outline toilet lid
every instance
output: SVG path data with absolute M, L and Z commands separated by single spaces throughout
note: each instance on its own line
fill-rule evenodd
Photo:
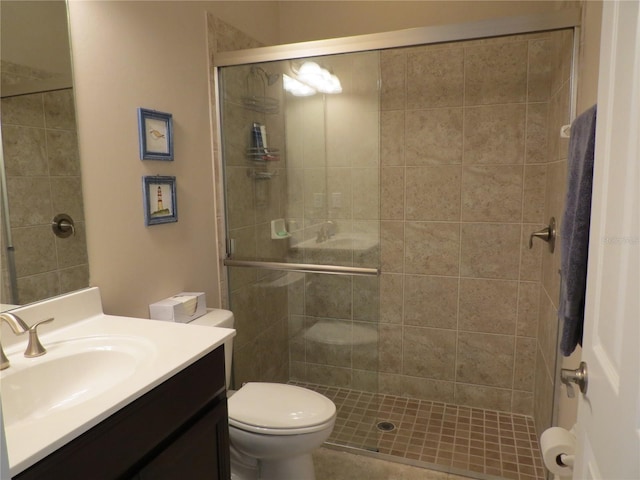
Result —
M 333 402 L 322 395 L 307 389 L 291 385 L 259 382 L 246 384 L 232 396 L 228 400 L 229 425 L 243 430 L 276 435 L 281 434 L 285 435 L 300 433 L 306 433 L 324 428 L 327 423 L 334 420 L 336 412 L 336 408 Z

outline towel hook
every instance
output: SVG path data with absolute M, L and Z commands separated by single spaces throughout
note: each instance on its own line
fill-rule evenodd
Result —
M 539 238 L 548 243 L 550 253 L 553 253 L 555 248 L 556 228 L 556 224 L 555 217 L 551 217 L 549 221 L 549 225 L 541 230 L 531 233 L 529 240 L 529 248 L 532 249 L 533 247 L 533 241 L 534 237 Z

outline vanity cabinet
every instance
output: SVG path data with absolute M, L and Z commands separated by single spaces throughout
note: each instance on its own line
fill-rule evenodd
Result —
M 91 429 L 16 476 L 14 480 L 88 480 L 136 480 L 215 479 L 226 480 L 230 479 L 229 440 L 223 345 L 109 417 Z

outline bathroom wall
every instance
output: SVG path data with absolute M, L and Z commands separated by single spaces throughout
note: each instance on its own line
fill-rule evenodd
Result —
M 398 30 L 429 25 L 446 25 L 505 17 L 544 13 L 578 6 L 581 2 L 568 0 L 550 1 L 449 1 L 351 1 L 329 2 L 317 1 L 280 1 L 279 11 L 280 43 L 289 43 L 312 40 Z
M 2 136 L 10 215 L 11 230 L 15 254 L 19 303 L 24 304 L 88 286 L 89 276 L 78 150 L 73 89 L 3 98 L 1 102 L 2 114 Z M 65 238 L 58 238 L 52 233 L 51 224 L 55 214 L 66 213 L 75 221 L 75 235 Z M 30 74 L 27 67 L 11 69 L 23 76 Z M 2 299 L 8 299 L 8 291 L 2 291 Z M 6 262 L 3 260 L 3 275 L 6 275 Z M 1 285 L 8 287 L 6 276 Z M 33 75 L 39 79 L 43 75 Z
M 209 306 L 220 306 L 220 297 L 216 246 L 215 201 L 213 187 L 213 162 L 209 96 L 206 10 L 214 11 L 222 18 L 232 18 L 234 23 L 264 42 L 275 43 L 277 35 L 276 2 L 98 1 L 94 2 L 69 2 L 70 25 L 86 218 L 88 255 L 91 268 L 91 284 L 101 287 L 105 312 L 147 318 L 148 304 L 183 290 L 206 291 Z M 139 106 L 172 113 L 174 124 L 175 158 L 174 162 L 140 161 L 138 154 L 138 131 L 136 110 Z M 178 223 L 145 227 L 142 206 L 141 176 L 158 174 L 177 176 Z

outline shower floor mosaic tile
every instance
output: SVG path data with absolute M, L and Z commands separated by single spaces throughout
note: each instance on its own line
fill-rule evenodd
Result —
M 333 400 L 337 408 L 336 424 L 328 442 L 375 452 L 388 457 L 396 457 L 400 462 L 463 474 L 471 472 L 483 478 L 494 478 L 520 480 L 536 480 L 545 478 L 545 473 L 532 418 L 521 415 L 380 394 L 374 394 L 341 388 L 294 382 L 295 384 L 318 392 Z

